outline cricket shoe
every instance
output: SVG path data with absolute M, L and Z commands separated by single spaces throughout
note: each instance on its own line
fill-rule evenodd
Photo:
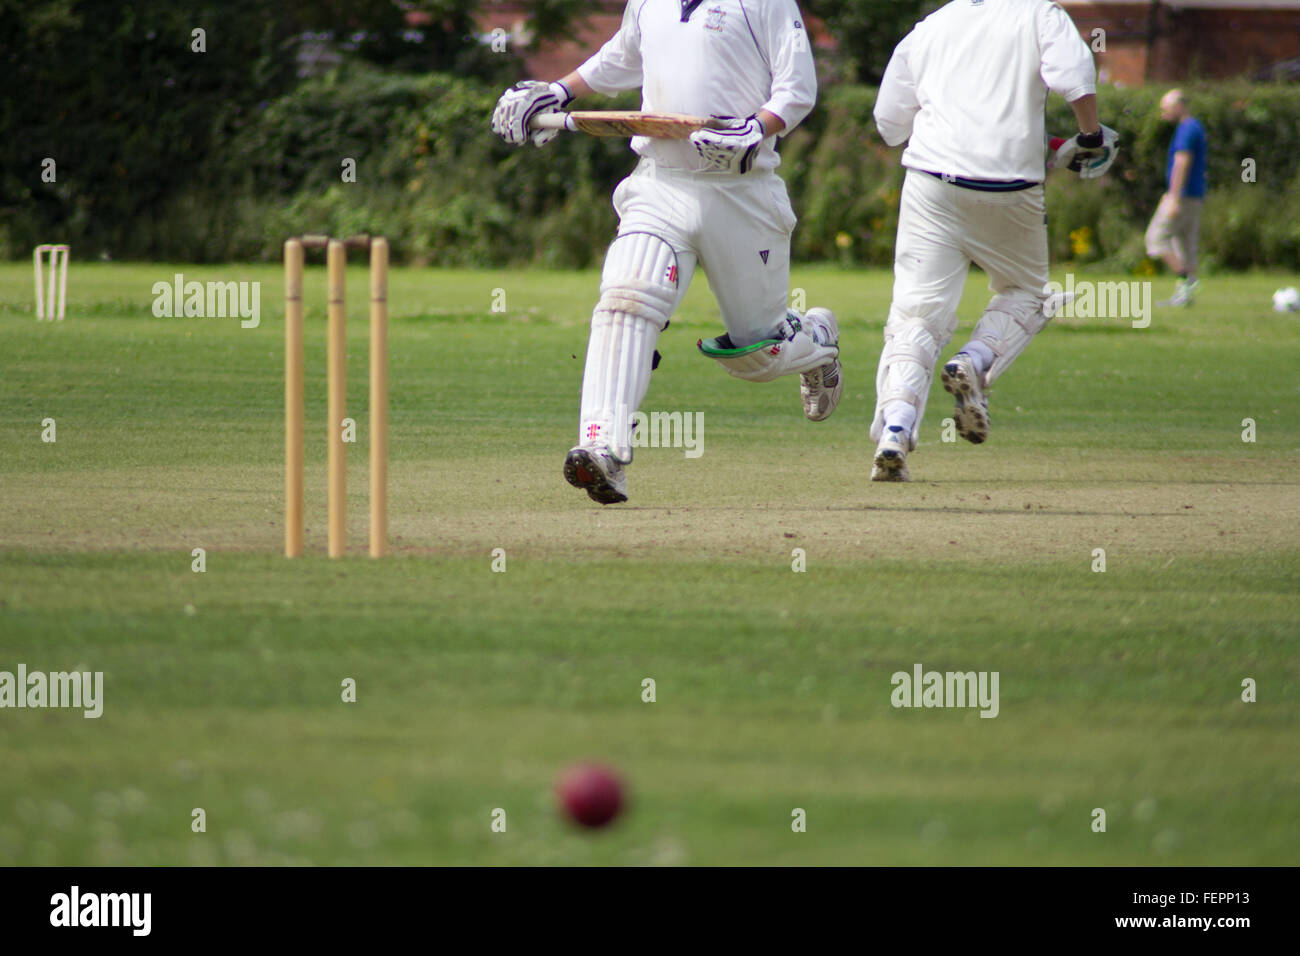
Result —
M 571 485 L 584 489 L 592 500 L 602 504 L 627 502 L 626 485 L 626 474 L 624 468 L 605 448 L 594 446 L 576 446 L 568 452 L 564 466 L 564 476 Z
M 1196 294 L 1199 288 L 1199 281 L 1195 279 L 1187 280 L 1180 279 L 1176 284 L 1175 291 L 1170 299 L 1157 303 L 1164 306 L 1185 307 L 1191 306 L 1194 302 Z
M 906 462 L 906 457 L 910 443 L 910 436 L 901 426 L 889 426 L 886 430 L 876 450 L 871 477 L 872 481 L 908 482 L 910 478 Z
M 981 377 L 975 370 L 971 356 L 964 352 L 960 352 L 942 367 L 941 380 L 944 388 L 955 397 L 954 421 L 959 436 L 978 445 L 987 439 L 990 429 L 987 397 L 982 386 Z
M 833 361 L 801 375 L 800 391 L 806 417 L 812 421 L 823 421 L 831 415 L 839 403 L 843 391 L 842 368 L 837 356 Z M 812 308 L 803 316 L 802 326 L 819 345 L 838 347 L 838 326 L 835 316 L 828 308 Z

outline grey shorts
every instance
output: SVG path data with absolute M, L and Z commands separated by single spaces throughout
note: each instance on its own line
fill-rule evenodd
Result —
M 1184 197 L 1181 201 L 1177 216 L 1170 216 L 1163 200 L 1151 221 L 1145 237 L 1146 248 L 1148 255 L 1159 258 L 1172 251 L 1178 254 L 1187 272 L 1195 272 L 1197 264 L 1197 251 L 1199 227 L 1204 200 Z

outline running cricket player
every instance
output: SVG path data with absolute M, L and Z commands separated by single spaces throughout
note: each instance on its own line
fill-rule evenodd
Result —
M 564 477 L 602 505 L 627 501 L 626 466 L 631 462 L 632 420 L 647 392 L 659 337 L 686 292 L 697 266 L 704 270 L 720 308 L 725 334 L 698 343 L 700 351 L 736 377 L 761 383 L 797 372 L 806 418 L 821 422 L 833 412 L 843 390 L 836 319 L 828 309 L 811 309 L 802 316 L 788 309 L 789 243 L 796 220 L 777 168 L 776 138 L 794 128 L 815 105 L 816 81 L 810 43 L 795 0 L 628 0 L 619 31 L 589 60 L 557 82 L 523 81 L 502 94 L 493 115 L 492 129 L 510 144 L 544 146 L 557 132 L 529 129 L 535 115 L 558 111 L 573 99 L 593 92 L 608 95 L 640 87 L 643 110 L 726 118 L 725 128 L 700 130 L 683 140 L 632 138 L 631 147 L 641 158 L 632 174 L 617 186 L 612 200 L 620 221 L 617 236 L 607 250 L 598 301 L 592 318 L 581 396 L 579 440 L 565 458 Z
M 1043 183 L 1045 178 L 1045 102 L 1050 89 L 1070 103 L 1081 132 L 1056 150 L 1054 166 L 1076 169 L 1083 178 L 1099 178 L 1114 160 L 1118 136 L 1098 121 L 1093 57 L 1065 10 L 1050 0 L 953 0 L 920 22 L 897 46 L 886 68 L 874 113 L 878 131 L 890 146 L 908 143 L 901 160 L 906 168 L 895 251 L 895 282 L 876 382 L 877 403 L 870 436 L 878 444 L 873 463 L 872 481 L 908 481 L 907 454 L 915 448 L 936 362 L 956 331 L 956 311 L 971 261 L 986 271 L 993 296 L 966 345 L 943 367 L 942 382 L 956 400 L 954 417 L 958 433 L 973 444 L 987 440 L 990 426 L 986 393 L 1054 314 L 1061 301 L 1047 296 L 1048 252 Z

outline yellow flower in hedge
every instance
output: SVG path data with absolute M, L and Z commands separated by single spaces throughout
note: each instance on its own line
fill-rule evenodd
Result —
M 1085 226 L 1070 232 L 1069 236 L 1071 245 L 1072 254 L 1077 257 L 1086 255 L 1091 251 L 1092 245 L 1092 232 L 1090 227 Z
M 1151 276 L 1156 274 L 1156 270 L 1154 262 L 1147 257 L 1143 257 L 1135 268 L 1135 274 L 1142 276 Z
M 840 231 L 835 238 L 835 243 L 838 248 L 843 249 L 849 248 L 852 244 L 852 237 L 846 232 Z

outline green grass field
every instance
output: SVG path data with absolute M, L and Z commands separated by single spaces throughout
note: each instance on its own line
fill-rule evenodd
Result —
M 794 378 L 761 387 L 732 379 L 694 351 L 695 339 L 720 330 L 702 277 L 664 338 L 646 409 L 704 413 L 704 454 L 688 459 L 681 448 L 639 449 L 626 505 L 600 508 L 561 479 L 563 454 L 574 441 L 586 324 L 599 278 L 593 273 L 393 271 L 390 559 L 366 559 L 366 334 L 363 267 L 350 271 L 349 412 L 360 424 L 348 489 L 353 558 L 330 563 L 325 552 L 323 268 L 308 275 L 308 550 L 302 561 L 283 559 L 282 276 L 278 266 L 212 267 L 72 263 L 66 322 L 36 323 L 29 262 L 0 266 L 0 669 L 104 671 L 103 717 L 67 710 L 0 709 L 0 864 L 1300 864 L 1300 653 L 1300 320 L 1268 309 L 1281 275 L 1209 278 L 1193 310 L 1159 310 L 1146 330 L 1115 320 L 1064 320 L 1049 327 L 992 394 L 993 438 L 982 447 L 940 440 L 950 400 L 936 381 L 908 485 L 871 485 L 869 425 L 889 274 L 798 269 L 793 283 L 840 314 L 848 391 L 830 422 L 803 421 Z M 618 766 L 630 785 L 632 808 L 608 833 L 577 833 L 557 817 L 549 788 L 560 767 L 589 756 Z M 180 272 L 188 279 L 261 280 L 262 325 L 242 330 L 237 319 L 153 318 L 151 286 Z M 940 671 L 998 671 L 1001 711 L 892 708 L 890 675 L 919 664 Z M 982 277 L 972 277 L 961 312 L 963 334 L 987 301 Z M 1258 682 L 1258 703 L 1241 701 L 1243 679 Z M 807 811 L 807 833 L 791 832 L 793 809 Z M 206 810 L 206 833 L 191 832 L 192 809 Z M 206 548 L 206 572 L 191 571 L 193 548 Z M 792 549 L 805 549 L 807 573 L 792 572 Z M 341 702 L 343 679 L 356 680 L 357 702 Z M 657 702 L 642 702 L 642 679 L 655 679 Z M 491 831 L 493 809 L 506 810 L 507 832 Z M 41 441 L 45 418 L 56 420 L 57 442 Z M 491 571 L 495 548 L 506 551 L 506 573 Z M 1090 828 L 1097 807 L 1107 811 L 1106 833 Z M 1244 418 L 1256 421 L 1256 442 L 1242 442 Z

